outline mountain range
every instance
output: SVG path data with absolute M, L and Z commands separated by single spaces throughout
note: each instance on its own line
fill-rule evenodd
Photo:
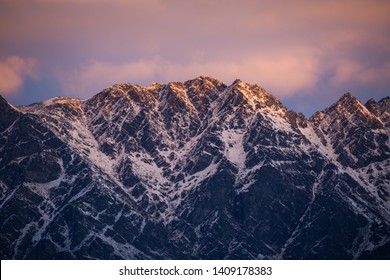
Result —
M 349 93 L 344 94 L 336 103 L 308 118 L 287 108 L 276 98 L 260 87 L 237 80 L 229 86 L 211 77 L 199 77 L 189 81 L 164 84 L 155 83 L 145 87 L 132 84 L 118 84 L 104 90 L 87 100 L 59 97 L 26 106 L 13 106 L 0 97 L 0 259 L 390 259 L 390 97 L 364 104 Z

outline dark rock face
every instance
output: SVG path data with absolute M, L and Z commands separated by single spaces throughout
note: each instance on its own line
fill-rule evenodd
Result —
M 128 84 L 114 85 L 86 101 L 62 97 L 31 105 L 15 108 L 0 98 L 0 256 L 4 259 L 360 259 L 390 259 L 390 192 L 389 97 L 379 101 L 369 100 L 365 106 L 350 94 L 346 94 L 330 107 L 308 119 L 284 107 L 282 103 L 257 85 L 246 84 L 239 80 L 228 86 L 212 78 L 201 77 L 183 83 L 155 84 L 145 87 Z

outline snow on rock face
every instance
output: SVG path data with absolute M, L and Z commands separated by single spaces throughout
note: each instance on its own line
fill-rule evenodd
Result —
M 173 82 L 166 85 L 155 83 L 145 87 L 129 84 L 117 84 L 84 101 L 62 97 L 31 105 L 15 108 L 0 99 L 0 204 L 1 230 L 7 233 L 0 240 L 4 246 L 0 254 L 5 258 L 227 258 L 358 258 L 383 257 L 390 240 L 390 198 L 389 103 L 387 99 L 363 105 L 349 93 L 332 106 L 308 119 L 288 109 L 277 99 L 260 87 L 237 80 L 228 86 L 211 77 L 200 77 L 183 83 Z M 323 225 L 333 224 L 331 235 L 325 235 Z M 20 215 L 12 215 L 19 208 L 28 209 Z M 339 229 L 346 226 L 351 234 L 347 236 Z M 343 246 L 331 246 L 342 239 Z
M 222 133 L 221 137 L 222 139 L 225 144 L 225 155 L 228 160 L 240 168 L 245 168 L 245 164 L 246 154 L 244 150 L 243 142 L 244 138 L 244 133 L 243 131 L 235 130 L 224 130 Z
M 379 118 L 379 119 L 388 129 L 390 126 L 390 98 L 386 97 L 377 102 L 375 100 L 371 99 L 365 104 L 366 108 L 374 115 Z
M 316 114 L 311 118 L 311 122 L 318 128 L 317 131 L 319 137 L 324 138 L 328 137 L 331 145 L 337 156 L 339 161 L 344 165 L 348 165 L 352 167 L 364 167 L 372 161 L 382 161 L 390 156 L 389 139 L 389 131 L 382 119 L 374 114 L 349 93 L 347 93 L 336 103 L 322 112 Z M 375 111 L 371 103 L 370 110 Z

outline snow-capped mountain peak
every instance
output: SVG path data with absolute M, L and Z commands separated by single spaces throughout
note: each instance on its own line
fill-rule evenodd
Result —
M 365 105 L 350 94 L 345 94 L 333 105 L 308 119 L 288 109 L 276 98 L 259 86 L 237 80 L 228 86 L 213 78 L 201 76 L 192 80 L 165 84 L 155 83 L 145 87 L 126 83 L 113 85 L 87 100 L 61 97 L 15 109 L 0 97 L 0 254 L 3 259 L 44 258 L 87 259 L 147 258 L 241 259 L 274 258 L 295 259 L 319 259 L 389 258 L 390 237 L 390 196 L 389 99 L 370 101 Z

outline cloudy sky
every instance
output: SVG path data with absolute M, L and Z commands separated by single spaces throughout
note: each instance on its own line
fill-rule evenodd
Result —
M 304 113 L 308 116 L 334 102 L 344 93 L 348 91 L 364 102 L 371 98 L 378 100 L 390 94 L 390 0 L 322 0 L 272 1 L 252 0 L 226 1 L 200 0 L 194 1 L 172 0 L 0 0 L 0 93 L 14 105 L 27 104 L 60 95 L 73 97 L 88 98 L 114 83 L 127 82 L 145 85 L 155 82 L 184 81 L 200 76 L 212 76 L 229 85 L 237 78 L 249 83 L 256 83 L 280 99 L 287 107 Z

